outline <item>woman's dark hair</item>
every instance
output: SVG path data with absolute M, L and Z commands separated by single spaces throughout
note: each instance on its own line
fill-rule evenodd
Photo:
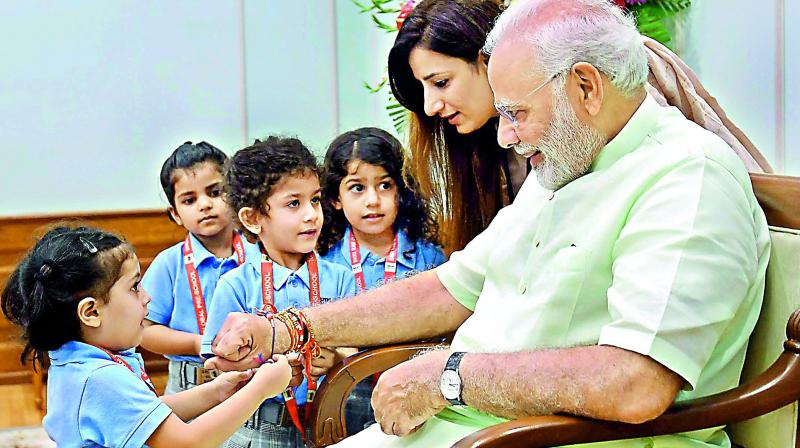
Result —
M 426 0 L 417 5 L 403 23 L 388 58 L 388 73 L 393 94 L 401 104 L 412 112 L 409 122 L 409 147 L 412 153 L 407 169 L 417 181 L 420 194 L 428 199 L 432 207 L 438 215 L 446 253 L 461 248 L 486 227 L 506 201 L 505 187 L 507 174 L 502 167 L 509 151 L 499 146 L 496 139 L 497 118 L 490 119 L 482 128 L 465 135 L 458 134 L 456 128 L 437 116 L 429 117 L 424 110 L 424 96 L 422 83 L 415 79 L 409 63 L 409 55 L 414 48 L 424 48 L 447 56 L 459 58 L 471 64 L 485 64 L 480 52 L 489 32 L 503 9 L 498 2 L 487 0 Z
M 25 345 L 21 357 L 23 363 L 31 356 L 34 366 L 43 364 L 48 351 L 57 349 L 66 342 L 81 339 L 81 330 L 77 310 L 78 303 L 84 298 L 93 297 L 99 300 L 107 300 L 109 291 L 120 275 L 122 264 L 135 253 L 133 248 L 120 237 L 97 228 L 60 225 L 48 231 L 34 246 L 17 266 L 9 278 L 2 293 L 1 304 L 4 315 L 12 322 L 22 328 Z
M 384 168 L 398 187 L 398 214 L 393 226 L 395 232 L 399 229 L 403 230 L 411 241 L 423 239 L 436 244 L 438 239 L 436 222 L 432 218 L 427 202 L 417 195 L 413 179 L 403 175 L 403 167 L 404 157 L 401 143 L 389 133 L 379 128 L 366 127 L 343 133 L 332 141 L 327 150 L 322 176 L 323 207 L 325 218 L 318 244 L 321 253 L 325 254 L 344 236 L 348 223 L 343 211 L 334 207 L 333 202 L 339 200 L 339 191 L 341 182 L 348 174 L 348 165 L 352 162 L 363 162 Z
M 175 208 L 175 183 L 177 180 L 177 170 L 189 170 L 199 164 L 208 162 L 216 165 L 221 173 L 228 156 L 218 148 L 204 141 L 194 144 L 189 140 L 175 149 L 163 163 L 160 174 L 160 183 L 170 205 Z
M 238 211 L 246 207 L 253 208 L 264 214 L 268 213 L 266 201 L 275 185 L 284 177 L 302 173 L 307 173 L 319 176 L 319 170 L 315 157 L 299 139 L 270 136 L 263 140 L 256 140 L 254 144 L 236 152 L 226 165 L 225 172 L 225 185 L 226 201 L 231 208 L 235 221 L 245 236 L 252 242 L 257 242 L 257 236 L 245 228 L 238 219 Z

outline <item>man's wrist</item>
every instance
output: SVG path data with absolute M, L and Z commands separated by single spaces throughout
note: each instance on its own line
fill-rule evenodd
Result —
M 290 340 L 289 332 L 290 330 L 287 324 L 284 320 L 273 318 L 275 328 L 274 354 L 284 354 L 289 350 Z M 267 323 L 268 327 L 268 333 L 267 338 L 271 338 L 273 334 L 269 323 Z M 267 349 L 272 346 L 272 340 L 268 341 Z
M 464 405 L 463 396 L 463 382 L 460 370 L 460 365 L 462 360 L 466 354 L 465 352 L 450 352 L 441 374 L 439 388 L 442 396 L 447 401 L 449 405 Z
M 434 391 L 433 395 L 434 405 L 435 407 L 443 409 L 451 405 L 442 393 L 440 388 L 441 374 L 445 367 L 450 354 L 449 350 L 437 350 L 431 353 L 434 358 L 433 366 L 429 370 L 432 375 L 431 385 Z

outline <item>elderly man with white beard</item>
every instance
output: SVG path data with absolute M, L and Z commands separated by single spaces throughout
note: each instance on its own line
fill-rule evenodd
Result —
M 228 369 L 250 367 L 254 354 L 289 350 L 298 337 L 312 333 L 320 346 L 366 346 L 418 339 L 456 331 L 450 349 L 425 353 L 382 374 L 372 398 L 377 424 L 342 442 L 341 446 L 444 447 L 478 429 L 518 417 L 562 413 L 623 422 L 642 422 L 657 417 L 676 401 L 708 395 L 737 386 L 748 339 L 760 312 L 769 247 L 767 225 L 741 161 L 722 140 L 689 121 L 673 108 L 661 108 L 644 91 L 648 66 L 635 24 L 608 0 L 531 0 L 518 2 L 501 16 L 484 49 L 490 56 L 488 75 L 500 116 L 499 141 L 529 158 L 536 175 L 528 177 L 514 203 L 501 211 L 487 230 L 441 267 L 349 299 L 303 311 L 304 331 L 290 337 L 290 330 L 279 323 L 275 334 L 265 319 L 245 314 L 231 315 L 217 338 L 209 367 Z M 720 427 L 704 431 L 602 444 L 617 447 L 704 447 L 731 446 Z

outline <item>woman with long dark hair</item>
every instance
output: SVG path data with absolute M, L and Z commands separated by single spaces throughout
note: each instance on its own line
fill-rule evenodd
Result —
M 440 238 L 447 253 L 463 248 L 470 240 L 488 226 L 500 208 L 510 203 L 528 172 L 527 162 L 510 149 L 501 148 L 497 143 L 496 134 L 498 120 L 486 74 L 486 62 L 480 51 L 496 19 L 503 9 L 499 1 L 485 0 L 425 0 L 418 4 L 404 22 L 390 52 L 388 61 L 389 77 L 393 93 L 400 103 L 411 111 L 409 127 L 409 148 L 412 153 L 408 169 L 417 182 L 422 195 L 428 199 L 439 217 Z

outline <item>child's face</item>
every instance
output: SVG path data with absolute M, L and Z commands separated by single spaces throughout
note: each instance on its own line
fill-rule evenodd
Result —
M 151 299 L 147 293 L 140 287 L 140 268 L 138 258 L 134 254 L 122 263 L 119 279 L 114 283 L 109 291 L 107 301 L 98 303 L 98 310 L 100 317 L 100 323 L 96 340 L 100 342 L 104 348 L 117 351 L 128 349 L 140 344 L 144 327 L 143 323 L 147 314 L 147 305 Z
M 205 162 L 188 169 L 178 170 L 174 187 L 175 193 L 175 208 L 170 208 L 170 212 L 177 223 L 199 237 L 211 238 L 232 227 L 232 218 L 227 205 L 223 199 L 222 191 L 223 179 L 218 166 L 209 162 Z
M 361 233 L 375 235 L 393 231 L 392 226 L 398 214 L 398 187 L 390 175 L 383 167 L 360 161 L 351 161 L 348 165 L 348 175 L 344 177 L 339 186 L 339 200 L 333 204 L 338 209 L 343 210 L 345 217 L 352 227 Z
M 273 188 L 266 202 L 267 214 L 258 213 L 258 222 L 260 226 L 259 239 L 274 258 L 278 253 L 289 254 L 306 254 L 311 252 L 315 249 L 320 230 L 323 223 L 323 215 L 321 207 L 320 188 L 318 176 L 313 173 L 300 173 L 290 176 L 284 176 Z

